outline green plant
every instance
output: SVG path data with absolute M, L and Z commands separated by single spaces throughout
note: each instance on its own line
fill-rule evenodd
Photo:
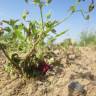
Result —
M 34 21 L 28 20 L 27 21 L 27 17 L 29 13 L 30 12 L 25 11 L 22 16 L 24 23 L 23 23 L 18 20 L 12 20 L 14 19 L 8 20 L 2 20 L 2 23 L 5 24 L 4 29 L 3 27 L 4 33 L 0 39 L 1 39 L 0 45 L 1 49 L 10 62 L 11 65 L 17 69 L 22 73 L 27 73 L 29 74 L 31 69 L 31 71 L 35 69 L 35 70 L 38 69 L 39 71 L 39 66 L 43 64 L 42 63 L 45 62 L 44 59 L 47 52 L 48 51 L 49 51 L 47 47 L 55 41 L 58 37 L 62 35 L 69 30 L 66 30 L 62 32 L 57 34 L 55 28 L 57 26 L 66 20 L 66 19 L 63 20 L 59 22 L 60 21 L 55 20 L 51 20 L 51 14 L 48 14 L 46 17 L 46 21 L 44 21 L 43 13 L 43 9 L 46 4 L 50 4 L 51 2 L 51 0 L 47 0 L 47 2 L 44 2 L 40 0 L 34 0 L 34 3 L 37 4 L 40 10 L 40 16 L 41 20 L 40 21 L 32 20 Z M 46 38 L 50 37 L 50 33 L 54 34 L 54 37 L 53 37 L 49 40 L 46 42 L 45 41 Z M 6 45 L 6 49 L 3 49 L 3 46 L 4 45 Z M 22 58 L 22 54 L 20 57 L 20 55 L 22 52 L 24 56 Z M 44 69 L 47 66 L 46 63 Z M 43 68 L 42 66 L 41 70 Z M 1 44 L 3 43 L 3 45 Z M 39 62 L 43 62 L 41 63 Z
M 79 45 L 82 46 L 95 45 L 96 45 L 96 33 L 94 32 L 82 32 L 80 38 L 80 40 Z

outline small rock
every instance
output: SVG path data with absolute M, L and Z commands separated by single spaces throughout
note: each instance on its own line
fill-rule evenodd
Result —
M 38 84 L 36 85 L 43 85 L 43 82 L 39 81 L 35 82 Z
M 75 60 L 76 56 L 75 54 L 71 54 L 73 55 L 69 55 L 68 58 L 68 59 L 73 60 Z
M 68 87 L 68 88 L 69 93 L 68 96 L 86 96 L 86 92 L 87 94 L 86 90 L 85 90 L 83 85 L 82 85 L 78 82 L 71 82 Z

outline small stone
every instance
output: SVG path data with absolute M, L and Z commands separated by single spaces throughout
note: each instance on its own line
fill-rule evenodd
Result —
M 86 96 L 86 90 L 85 90 L 83 85 L 82 85 L 78 82 L 71 82 L 68 87 L 69 95 L 67 96 L 80 96 L 78 95 L 82 96 Z
M 70 56 L 69 54 L 68 59 L 73 60 L 75 59 L 76 55 L 74 54 L 71 55 Z
M 44 84 L 40 81 L 35 82 L 38 84 L 36 85 L 42 85 Z

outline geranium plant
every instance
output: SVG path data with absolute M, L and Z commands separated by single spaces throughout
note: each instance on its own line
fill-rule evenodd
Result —
M 45 75 L 46 73 L 51 67 L 48 63 L 44 60 L 46 56 L 44 55 L 48 55 L 47 52 L 48 51 L 48 46 L 58 37 L 65 33 L 67 30 L 64 31 L 58 34 L 56 32 L 55 27 L 59 25 L 61 22 L 61 21 L 59 22 L 55 20 L 51 20 L 51 14 L 48 14 L 46 17 L 46 21 L 44 21 L 43 13 L 43 9 L 45 5 L 51 3 L 51 0 L 44 1 L 42 0 L 34 0 L 33 3 L 34 3 L 39 7 L 40 11 L 40 16 L 41 20 L 40 21 L 32 20 L 34 21 L 28 20 L 27 19 L 27 15 L 30 14 L 26 11 L 27 12 L 23 13 L 22 18 L 24 21 L 23 23 L 18 20 L 12 20 L 14 19 L 8 20 L 2 20 L 2 22 L 4 25 L 4 27 L 2 28 L 4 32 L 0 38 L 1 39 L 0 46 L 7 58 L 9 60 L 11 65 L 17 69 L 22 73 L 28 73 L 28 74 L 34 70 L 36 71 L 38 69 L 42 74 L 42 71 Z M 48 33 L 53 33 L 55 36 L 46 42 L 45 43 L 45 39 L 49 37 L 51 35 Z M 24 56 L 20 56 L 20 55 L 22 52 Z M 5 49 L 3 45 L 6 45 L 6 49 Z M 10 53 L 12 54 L 9 54 Z
M 46 55 L 48 55 L 46 52 L 51 50 L 48 50 L 48 46 L 54 42 L 58 37 L 62 35 L 69 30 L 66 30 L 58 34 L 55 29 L 58 25 L 62 23 L 70 17 L 74 12 L 78 11 L 75 6 L 71 6 L 70 8 L 71 12 L 68 17 L 63 19 L 64 20 L 59 21 L 55 20 L 51 20 L 51 14 L 48 14 L 46 18 L 46 21 L 44 21 L 43 13 L 43 9 L 44 7 L 52 2 L 52 0 L 32 0 L 32 1 L 35 5 L 39 7 L 40 11 L 40 16 L 41 20 L 40 21 L 34 20 L 27 20 L 27 15 L 28 17 L 29 12 L 25 11 L 22 16 L 23 21 L 24 21 L 23 23 L 18 20 L 19 19 L 13 20 L 14 19 L 8 20 L 2 20 L 2 22 L 4 25 L 3 27 L 1 24 L 0 31 L 0 48 L 4 53 L 7 58 L 10 62 L 10 65 L 18 70 L 23 74 L 25 73 L 29 74 L 35 70 L 35 71 L 37 70 L 41 72 L 42 74 L 42 71 L 45 75 L 46 73 L 51 67 L 45 60 Z M 93 2 L 89 7 L 89 12 L 93 10 L 94 9 Z M 55 36 L 50 39 L 48 39 L 45 43 L 45 39 L 50 37 L 50 33 L 53 33 L 54 35 Z M 27 2 L 28 2 L 28 0 L 24 0 Z M 80 0 L 77 2 L 81 2 Z M 19 54 L 23 54 L 23 56 L 21 55 Z M 80 12 L 82 13 L 81 10 Z M 88 16 L 87 17 L 88 19 Z M 9 54 L 10 53 L 12 54 Z

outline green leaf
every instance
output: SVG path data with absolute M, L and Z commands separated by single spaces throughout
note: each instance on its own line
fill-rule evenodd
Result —
M 16 25 L 19 27 L 15 29 L 15 33 L 17 38 L 22 39 L 20 40 L 24 39 L 24 37 L 22 31 L 24 27 L 23 24 L 19 24 L 21 25 Z
M 78 0 L 78 2 L 82 2 L 81 1 L 85 2 L 85 0 Z
M 46 25 L 47 28 L 53 29 L 54 28 L 54 24 L 55 25 L 58 23 L 55 19 L 54 21 L 50 20 L 51 21 L 47 21 L 45 25 Z M 50 29 L 50 31 L 51 31 L 51 30 Z
M 52 29 L 51 32 L 55 34 L 56 34 L 56 30 L 54 29 Z
M 67 32 L 69 30 L 66 30 L 60 33 L 55 36 L 56 38 L 59 37 Z
M 19 21 L 17 20 L 10 19 L 10 21 L 5 20 L 1 21 L 9 25 L 13 26 Z
M 73 14 L 76 10 L 76 5 L 75 7 L 74 5 L 70 7 L 70 9 L 72 12 Z
M 81 2 L 81 0 L 78 0 L 78 2 Z
M 2 20 L 2 22 L 8 24 L 9 26 L 10 22 L 6 20 Z
M 11 32 L 11 28 L 9 27 L 5 27 L 4 30 L 8 32 Z
M 18 21 L 19 20 L 16 20 L 10 19 L 10 25 L 14 26 Z
M 34 21 L 32 22 L 31 23 L 30 21 L 29 26 L 33 33 L 35 33 L 36 29 L 36 22 Z
M 66 30 L 58 34 L 52 38 L 48 41 L 48 44 L 51 44 L 53 42 L 59 37 L 66 33 L 68 30 Z
M 50 19 L 51 17 L 51 12 L 49 12 L 46 16 L 47 19 Z
M 93 11 L 94 7 L 94 4 L 90 4 L 89 7 L 89 12 Z
M 53 0 L 46 0 L 46 1 L 49 5 L 52 1 Z
M 25 21 L 26 19 L 29 14 L 29 12 L 28 11 L 24 11 L 22 15 L 22 17 Z
M 91 19 L 90 18 L 90 16 L 88 15 L 84 18 L 87 20 Z
M 40 0 L 34 0 L 32 1 L 36 4 L 40 4 Z
M 18 31 L 16 31 L 17 38 L 20 40 L 24 40 L 24 36 L 23 36 L 22 32 Z
M 28 0 L 25 0 L 26 3 L 28 3 Z

